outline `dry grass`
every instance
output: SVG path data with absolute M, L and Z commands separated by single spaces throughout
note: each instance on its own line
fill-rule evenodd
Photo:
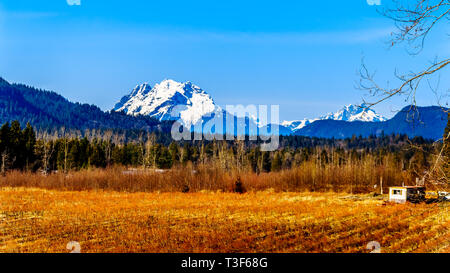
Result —
M 256 174 L 250 171 L 224 170 L 216 165 L 206 165 L 181 167 L 163 171 L 147 170 L 136 170 L 130 171 L 122 167 L 115 167 L 108 169 L 96 169 L 65 173 L 60 172 L 46 176 L 38 174 L 11 171 L 4 177 L 0 177 L 0 186 L 7 187 L 31 187 L 49 189 L 77 191 L 90 190 L 109 190 L 127 192 L 180 192 L 187 187 L 190 192 L 198 192 L 202 190 L 232 192 L 236 179 L 240 175 L 244 187 L 249 191 L 261 191 L 269 189 L 273 189 L 278 192 L 329 191 L 339 192 L 366 193 L 374 191 L 374 185 L 378 184 L 382 175 L 385 187 L 397 185 L 404 183 L 413 183 L 414 177 L 407 173 L 401 173 L 398 169 L 379 166 L 375 167 L 371 164 L 350 164 L 341 166 L 331 165 L 322 168 L 311 162 L 306 162 L 300 166 L 278 172 Z
M 354 195 L 330 193 L 277 193 L 269 191 L 239 194 L 217 192 L 177 193 L 132 193 L 94 190 L 88 191 L 60 191 L 33 188 L 3 187 L 0 191 L 0 252 L 68 252 L 65 247 L 69 241 L 79 241 L 82 252 L 368 252 L 365 247 L 369 241 L 379 241 L 383 252 L 450 252 L 450 215 L 448 211 L 448 204 L 418 205 L 409 204 L 384 206 L 382 198 L 375 198 L 368 195 Z

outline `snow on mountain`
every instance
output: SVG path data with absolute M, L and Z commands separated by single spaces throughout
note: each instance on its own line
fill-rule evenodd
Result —
M 340 110 L 334 113 L 330 113 L 319 118 L 313 119 L 307 119 L 292 121 L 285 121 L 280 124 L 288 128 L 294 132 L 301 129 L 310 124 L 318 120 L 337 120 L 353 122 L 353 121 L 374 122 L 380 122 L 388 120 L 379 114 L 378 114 L 372 109 L 367 109 L 368 104 L 363 104 L 360 106 L 350 104 L 344 107 Z
M 386 121 L 387 119 L 378 114 L 372 109 L 366 109 L 370 105 L 364 104 L 359 106 L 350 104 L 346 106 L 337 112 L 335 113 L 330 113 L 320 118 L 322 120 L 326 120 L 333 119 L 331 120 L 353 121 L 376 122 Z
M 216 105 L 210 95 L 199 87 L 189 82 L 180 83 L 173 80 L 165 80 L 160 83 L 155 85 L 153 88 L 147 83 L 136 86 L 129 95 L 124 96 L 114 107 L 113 111 L 124 111 L 126 114 L 135 116 L 140 115 L 150 116 L 160 120 L 180 120 L 186 126 L 194 125 L 212 116 L 220 117 L 225 113 L 220 107 Z M 290 121 L 285 121 L 280 124 L 293 132 L 295 132 L 318 120 L 331 120 L 377 122 L 385 121 L 386 119 L 371 109 L 366 109 L 367 105 L 356 106 L 351 104 L 334 113 L 330 113 L 319 118 Z M 250 117 L 251 122 L 255 122 L 259 128 L 263 126 L 256 117 Z
M 302 120 L 288 121 L 284 121 L 280 124 L 283 126 L 288 128 L 293 131 L 299 130 L 300 129 L 312 123 L 319 119 L 304 119 Z
M 149 84 L 145 83 L 137 86 L 129 95 L 123 97 L 114 107 L 113 111 L 124 111 L 126 114 L 135 116 L 140 115 L 145 115 L 153 117 L 160 120 L 181 120 L 187 126 L 195 124 L 201 120 L 205 116 L 221 111 L 220 107 L 216 106 L 211 96 L 199 87 L 189 82 L 180 83 L 169 79 L 157 84 L 152 88 Z

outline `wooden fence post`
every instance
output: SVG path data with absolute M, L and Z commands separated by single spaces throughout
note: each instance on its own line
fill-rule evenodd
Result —
M 381 175 L 380 180 L 380 192 L 382 196 L 383 194 L 383 178 Z

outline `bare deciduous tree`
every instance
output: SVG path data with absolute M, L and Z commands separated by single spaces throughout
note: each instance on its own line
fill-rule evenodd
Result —
M 68 171 L 68 162 L 69 146 L 69 142 L 70 132 L 67 131 L 65 127 L 62 127 L 60 130 L 60 135 L 62 139 L 64 147 L 64 173 L 67 173 Z
M 392 38 L 390 42 L 391 46 L 395 46 L 399 44 L 406 43 L 409 54 L 419 54 L 424 47 L 426 39 L 432 30 L 436 29 L 436 25 L 448 23 L 450 19 L 450 0 L 391 0 L 392 7 L 388 7 L 381 11 L 382 15 L 393 20 L 396 26 L 397 30 L 391 34 Z M 359 89 L 366 91 L 372 96 L 376 98 L 374 102 L 365 102 L 368 108 L 388 100 L 396 96 L 404 96 L 410 101 L 412 105 L 416 105 L 416 94 L 425 82 L 433 92 L 438 93 L 431 86 L 430 81 L 431 77 L 436 75 L 440 72 L 447 68 L 450 63 L 450 58 L 443 58 L 434 60 L 424 68 L 417 72 L 411 72 L 401 75 L 396 72 L 395 75 L 400 82 L 399 86 L 389 87 L 380 86 L 374 78 L 376 73 L 370 73 L 363 61 L 360 72 L 361 76 L 360 78 Z M 441 169 L 442 163 L 450 159 L 443 156 L 443 148 L 435 157 L 435 161 L 434 165 L 426 175 L 431 181 L 441 183 L 443 179 L 449 184 L 449 180 Z M 450 140 L 450 133 L 442 138 L 444 148 Z M 449 94 L 449 88 L 443 92 L 445 96 Z
M 108 167 L 111 165 L 112 149 L 112 138 L 113 134 L 112 130 L 107 130 L 102 134 L 102 138 L 104 142 L 105 148 L 106 163 Z
M 389 7 L 381 11 L 381 14 L 393 20 L 397 30 L 391 34 L 391 46 L 395 46 L 402 43 L 406 43 L 408 51 L 412 54 L 419 54 L 423 48 L 427 37 L 431 31 L 440 23 L 447 23 L 450 18 L 450 0 L 392 0 L 393 8 Z M 379 85 L 374 78 L 376 73 L 371 73 L 363 62 L 360 72 L 361 73 L 359 88 L 369 92 L 369 94 L 378 98 L 373 102 L 366 102 L 370 108 L 395 96 L 400 95 L 406 96 L 414 105 L 415 103 L 416 93 L 424 82 L 429 84 L 430 77 L 447 67 L 450 63 L 450 58 L 444 59 L 434 59 L 428 66 L 417 72 L 411 72 L 404 74 L 395 73 L 396 78 L 400 80 L 401 84 L 392 88 Z
M 42 159 L 43 171 L 44 175 L 48 175 L 49 166 L 49 162 L 52 155 L 54 151 L 54 140 L 58 137 L 55 135 L 49 135 L 47 131 L 45 131 L 38 135 L 40 135 L 40 140 L 42 147 L 42 156 L 41 154 Z
M 156 151 L 154 151 L 154 147 L 156 143 L 156 136 L 153 132 L 152 134 L 148 133 L 147 134 L 147 139 L 145 145 L 145 152 L 146 162 L 147 166 L 151 166 L 150 165 L 154 168 L 156 168 L 156 164 L 157 156 Z
M 1 155 L 1 172 L 2 176 L 5 176 L 6 174 L 7 169 L 9 161 L 9 155 L 7 151 L 5 150 Z

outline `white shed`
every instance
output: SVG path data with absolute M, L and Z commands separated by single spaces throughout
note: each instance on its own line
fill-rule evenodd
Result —
M 389 190 L 389 201 L 399 203 L 404 203 L 408 201 L 412 202 L 416 202 L 421 200 L 425 195 L 425 187 L 421 186 L 403 186 L 401 187 L 390 187 Z

